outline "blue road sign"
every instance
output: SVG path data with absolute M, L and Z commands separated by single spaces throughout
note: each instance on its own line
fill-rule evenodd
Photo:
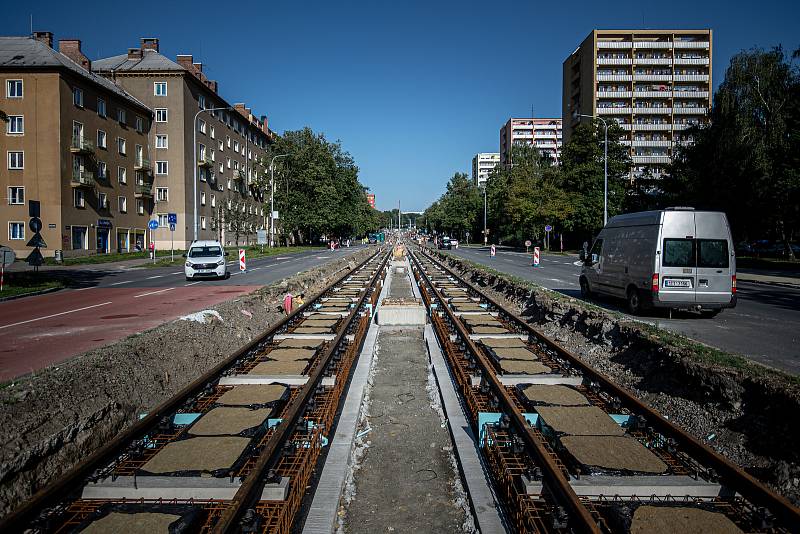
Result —
M 553 227 L 550 225 L 546 225 L 545 227 L 545 231 L 548 232 L 552 231 Z
M 174 225 L 177 224 L 177 214 L 175 213 L 168 213 L 168 222 L 170 225 Z
M 159 226 L 158 221 L 156 220 L 150 220 L 148 224 L 148 228 L 151 230 L 156 230 Z
M 176 225 L 174 224 L 170 224 L 169 227 L 171 232 L 174 232 L 176 227 Z

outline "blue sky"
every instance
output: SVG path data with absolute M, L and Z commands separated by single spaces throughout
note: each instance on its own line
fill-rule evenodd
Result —
M 123 53 L 142 37 L 160 37 L 161 51 L 171 57 L 186 52 L 203 62 L 208 76 L 219 81 L 221 94 L 230 101 L 245 102 L 258 114 L 268 114 L 271 127 L 279 132 L 308 126 L 343 144 L 361 168 L 361 181 L 376 194 L 379 209 L 395 208 L 399 199 L 404 210 L 422 210 L 441 194 L 449 177 L 456 171 L 469 172 L 473 153 L 498 150 L 500 126 L 511 116 L 528 116 L 532 105 L 536 116 L 561 116 L 561 63 L 593 28 L 712 28 L 714 32 L 714 80 L 718 83 L 731 56 L 742 49 L 782 44 L 789 49 L 800 47 L 800 1 L 692 1 L 522 2 L 420 1 L 392 2 L 276 1 L 198 2 L 138 3 L 116 11 L 106 2 L 17 2 L 6 4 L 0 30 L 3 35 L 28 35 L 32 13 L 34 29 L 54 31 L 56 38 L 80 38 L 90 59 Z M 219 6 L 229 6 L 230 11 L 220 13 Z

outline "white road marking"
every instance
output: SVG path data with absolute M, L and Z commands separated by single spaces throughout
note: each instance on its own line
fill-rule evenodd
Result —
M 200 283 L 200 281 L 195 281 L 190 283 L 184 284 L 184 287 L 195 285 Z
M 183 271 L 177 271 L 179 272 L 175 272 L 169 273 L 172 275 L 181 275 L 186 273 Z
M 119 285 L 131 283 L 134 281 L 130 280 L 128 281 L 123 281 L 110 284 L 110 286 L 114 286 Z
M 166 288 L 166 289 L 155 291 L 149 292 L 134 296 L 134 298 L 138 298 L 150 295 L 162 293 L 168 291 L 175 289 L 176 288 Z
M 67 314 L 81 311 L 102 306 L 107 305 L 113 303 L 110 301 L 101 303 L 67 311 L 49 315 L 27 320 L 19 322 L 6 325 L 0 326 L 0 330 L 33 322 Z
M 147 277 L 146 280 L 156 279 L 164 276 L 166 275 L 154 275 L 156 276 Z
M 82 291 L 95 288 L 93 287 L 95 286 L 89 286 L 91 287 L 87 287 L 76 289 L 74 290 L 76 291 Z

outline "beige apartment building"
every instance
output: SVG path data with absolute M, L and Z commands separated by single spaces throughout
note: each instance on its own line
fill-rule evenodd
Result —
M 548 156 L 556 163 L 560 162 L 562 143 L 562 120 L 558 118 L 510 118 L 500 130 L 500 165 L 507 165 L 512 163 L 512 149 L 514 145 L 525 144 L 537 147 L 543 155 Z
M 571 132 L 580 122 L 592 120 L 580 115 L 591 115 L 619 123 L 626 132 L 622 142 L 629 147 L 633 163 L 632 178 L 649 167 L 655 176 L 660 175 L 669 163 L 678 144 L 693 141 L 684 131 L 692 126 L 707 123 L 712 99 L 712 31 L 708 29 L 692 30 L 594 30 L 563 63 L 563 84 L 562 113 L 565 143 L 569 140 Z
M 81 51 L 81 41 L 71 39 L 58 41 L 58 50 L 53 49 L 53 35 L 49 32 L 37 32 L 29 37 L 0 37 L 0 108 L 9 118 L 0 134 L 0 148 L 4 161 L 0 168 L 0 186 L 6 195 L 0 206 L 0 244 L 9 246 L 23 259 L 32 251 L 25 245 L 33 235 L 28 226 L 28 200 L 41 202 L 42 236 L 48 245 L 42 255 L 52 256 L 58 248 L 67 256 L 124 251 L 147 247 L 147 225 L 152 206 L 151 178 L 148 168 L 149 147 L 148 138 L 152 118 L 151 111 L 140 101 L 109 81 L 93 72 L 91 63 Z
M 243 104 L 232 105 L 219 94 L 217 82 L 208 79 L 203 72 L 203 65 L 194 61 L 192 55 L 178 55 L 175 62 L 159 52 L 158 38 L 142 38 L 138 47 L 129 49 L 125 54 L 98 60 L 93 63 L 95 70 L 146 104 L 154 112 L 154 120 L 150 135 L 153 147 L 152 166 L 154 174 L 154 216 L 160 227 L 153 232 L 156 246 L 161 249 L 170 247 L 173 237 L 176 248 L 185 248 L 194 239 L 194 176 L 197 171 L 197 235 L 199 239 L 220 239 L 227 244 L 233 244 L 234 236 L 225 220 L 226 208 L 243 211 L 249 215 L 246 225 L 248 235 L 240 236 L 240 243 L 255 241 L 255 230 L 269 227 L 269 195 L 263 192 L 268 163 L 264 165 L 273 137 L 265 116 L 258 118 Z M 171 212 L 178 216 L 174 235 L 169 230 L 168 217 Z M 196 134 L 197 146 L 193 147 Z

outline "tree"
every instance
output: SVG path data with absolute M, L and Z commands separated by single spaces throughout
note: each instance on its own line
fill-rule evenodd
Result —
M 224 228 L 229 232 L 233 234 L 236 246 L 238 246 L 241 237 L 245 237 L 249 238 L 255 231 L 260 208 L 252 202 L 244 200 L 234 200 L 230 199 L 218 207 L 217 212 L 212 221 L 212 227 L 220 231 Z

